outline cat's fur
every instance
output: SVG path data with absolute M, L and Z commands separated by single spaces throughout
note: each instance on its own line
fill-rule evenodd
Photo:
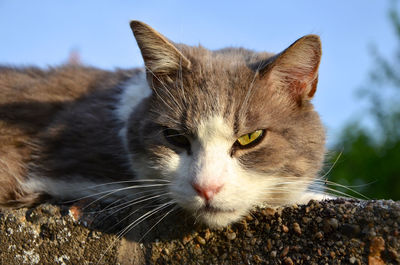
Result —
M 321 168 L 324 154 L 324 129 L 310 101 L 316 90 L 321 52 L 320 39 L 314 35 L 304 36 L 278 55 L 258 53 L 243 49 L 229 48 L 215 51 L 173 43 L 145 24 L 133 20 L 131 26 L 143 56 L 146 69 L 110 72 L 81 66 L 65 66 L 44 71 L 34 68 L 15 69 L 6 67 L 0 68 L 0 206 L 27 206 L 40 202 L 45 194 L 63 200 L 104 193 L 107 198 L 132 197 L 149 187 L 149 196 L 163 194 L 163 198 L 191 212 L 198 219 L 211 226 L 222 226 L 237 220 L 253 206 L 264 202 L 275 205 L 306 201 L 310 197 L 306 190 Z M 236 138 L 259 129 L 265 130 L 262 140 L 249 148 L 238 148 Z M 180 147 L 170 142 L 163 132 L 169 128 L 178 131 L 190 142 L 190 146 Z M 133 179 L 137 182 L 122 182 Z M 115 191 L 110 194 L 100 192 Z

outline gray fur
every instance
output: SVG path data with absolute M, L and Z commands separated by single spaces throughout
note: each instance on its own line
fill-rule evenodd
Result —
M 147 82 L 153 93 L 132 108 L 123 108 L 132 112 L 119 115 L 121 98 L 132 82 L 139 80 L 140 70 L 110 72 L 81 66 L 65 66 L 44 70 L 33 68 L 0 68 L 0 166 L 0 206 L 31 205 L 40 202 L 45 194 L 62 199 L 79 197 L 78 193 L 62 191 L 62 183 L 104 183 L 114 183 L 127 180 L 166 179 L 172 183 L 190 181 L 182 186 L 182 194 L 173 194 L 170 199 L 182 207 L 194 212 L 203 209 L 223 209 L 217 203 L 209 202 L 196 210 L 176 199 L 184 195 L 199 203 L 199 197 L 190 185 L 200 177 L 196 175 L 201 169 L 207 139 L 201 139 L 206 123 L 218 117 L 223 117 L 223 125 L 218 125 L 227 130 L 222 139 L 231 146 L 220 155 L 227 161 L 234 163 L 247 177 L 252 175 L 284 181 L 297 182 L 305 187 L 316 177 L 323 161 L 325 136 L 323 127 L 310 101 L 316 89 L 321 51 L 318 37 L 312 35 L 304 37 L 280 54 L 258 53 L 241 48 L 228 48 L 215 51 L 173 43 L 142 22 L 133 21 L 131 25 L 145 60 Z M 236 138 L 259 129 L 265 130 L 265 135 L 259 143 L 248 148 L 237 148 Z M 171 143 L 163 136 L 166 128 L 174 129 L 186 137 L 191 145 L 184 149 Z M 284 192 L 279 194 L 257 196 L 254 203 L 264 200 L 280 204 L 293 200 Z M 188 170 L 181 177 L 171 174 L 167 164 L 173 158 L 190 161 L 190 165 L 177 165 L 180 170 Z M 223 219 L 206 214 L 203 221 L 211 225 L 224 225 L 240 217 L 241 212 L 236 216 Z M 234 193 L 220 200 L 230 201 Z M 223 213 L 235 211 L 229 207 Z M 242 209 L 247 209 L 252 205 L 247 205 Z

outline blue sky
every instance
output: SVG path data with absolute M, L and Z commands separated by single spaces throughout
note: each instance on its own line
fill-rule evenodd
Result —
M 207 48 L 216 49 L 228 46 L 241 46 L 260 51 L 279 52 L 301 36 L 312 33 L 320 35 L 323 43 L 323 57 L 320 69 L 319 87 L 314 102 L 328 130 L 330 142 L 346 121 L 353 117 L 362 117 L 366 106 L 355 97 L 355 90 L 367 81 L 367 74 L 373 63 L 368 50 L 369 45 L 374 43 L 382 54 L 389 55 L 393 52 L 395 40 L 387 15 L 390 1 L 341 0 L 333 1 L 305 0 L 301 1 L 288 0 L 274 1 L 160 1 L 114 1 L 96 0 L 44 1 L 0 0 L 0 64 L 49 66 L 63 63 L 72 49 L 79 51 L 83 62 L 101 68 L 112 69 L 116 67 L 125 68 L 141 66 L 143 62 L 129 27 L 129 21 L 133 19 L 141 20 L 152 26 L 173 41 L 196 45 L 200 43 Z

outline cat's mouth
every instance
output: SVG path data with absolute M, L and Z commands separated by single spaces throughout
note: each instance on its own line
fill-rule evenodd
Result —
M 244 212 L 239 209 L 235 208 L 228 207 L 226 208 L 208 204 L 204 204 L 203 206 L 199 208 L 194 214 L 196 218 L 205 224 L 210 227 L 223 227 L 238 220 L 242 216 Z
M 213 206 L 209 204 L 204 204 L 206 205 L 199 209 L 204 213 L 213 214 L 229 213 L 233 213 L 236 211 L 232 209 L 225 209 Z

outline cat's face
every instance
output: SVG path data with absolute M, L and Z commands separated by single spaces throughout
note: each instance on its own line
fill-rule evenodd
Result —
M 267 54 L 258 54 L 240 49 L 229 49 L 213 52 L 200 47 L 174 45 L 146 25 L 135 21 L 132 25 L 146 64 L 149 84 L 153 91 L 152 95 L 139 106 L 136 114 L 131 115 L 127 136 L 134 167 L 141 178 L 162 178 L 170 181 L 167 190 L 171 199 L 193 214 L 195 218 L 211 226 L 224 226 L 240 218 L 253 206 L 264 202 L 276 205 L 295 202 L 315 176 L 321 165 L 324 151 L 324 132 L 318 116 L 309 101 L 316 89 L 317 72 L 320 56 L 320 45 L 317 36 L 308 36 L 300 40 L 278 56 L 272 57 Z

